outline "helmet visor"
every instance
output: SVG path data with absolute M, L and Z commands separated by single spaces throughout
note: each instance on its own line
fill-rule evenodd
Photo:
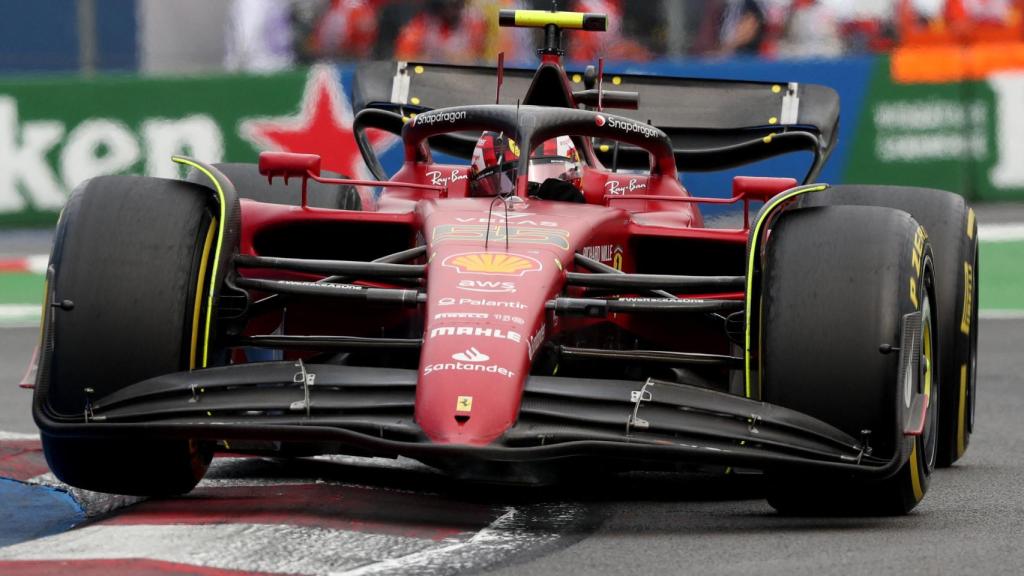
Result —
M 571 182 L 579 179 L 580 175 L 577 163 L 570 159 L 565 157 L 543 157 L 539 158 L 531 158 L 529 168 L 529 182 L 542 183 L 549 178 L 553 178 Z

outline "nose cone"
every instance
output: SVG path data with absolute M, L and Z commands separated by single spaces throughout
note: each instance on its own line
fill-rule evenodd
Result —
M 433 256 L 428 273 L 428 302 L 416 402 L 416 421 L 433 442 L 478 445 L 491 443 L 514 424 L 519 410 L 524 382 L 529 372 L 532 355 L 531 341 L 542 339 L 545 303 L 557 282 L 560 273 L 553 256 L 542 250 L 482 250 L 441 246 Z

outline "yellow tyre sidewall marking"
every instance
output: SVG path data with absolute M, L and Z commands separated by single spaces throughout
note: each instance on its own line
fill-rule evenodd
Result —
M 924 493 L 919 470 L 918 461 L 917 446 L 918 442 L 915 439 L 908 463 L 910 470 L 912 489 L 915 502 L 919 502 L 923 497 Z
M 217 228 L 218 219 L 213 217 L 208 228 L 204 242 L 201 258 L 197 281 L 197 286 L 194 299 L 194 311 L 193 315 L 191 344 L 189 358 L 189 370 L 195 369 L 197 361 L 197 347 L 205 281 L 209 262 L 210 251 L 213 243 L 214 234 Z
M 973 289 L 975 280 L 973 268 L 970 262 L 964 260 L 964 290 L 962 302 L 963 306 L 960 328 L 961 333 L 970 337 L 970 332 L 972 320 L 973 298 Z
M 747 265 L 745 304 L 745 314 L 746 322 L 744 342 L 744 365 L 745 397 L 752 398 L 752 391 L 750 370 L 751 340 L 750 319 L 752 312 L 752 303 L 753 274 L 756 260 L 758 256 L 758 238 L 764 223 L 775 211 L 777 207 L 786 201 L 809 192 L 818 192 L 829 188 L 828 184 L 801 186 L 782 193 L 774 197 L 762 208 L 761 215 L 757 220 L 751 233 L 752 242 Z M 759 380 L 758 387 L 760 392 L 760 379 L 761 369 L 758 370 Z M 759 306 L 759 312 L 762 316 L 763 306 Z M 759 349 L 761 337 L 758 341 Z M 759 353 L 759 363 L 761 357 Z
M 965 362 L 960 365 L 960 377 L 959 398 L 957 420 L 957 438 L 956 453 L 958 458 L 964 454 L 966 447 L 966 417 L 968 366 Z M 970 261 L 964 260 L 964 289 L 963 306 L 960 329 L 962 333 L 970 338 L 971 326 L 973 319 L 973 312 L 974 284 L 976 280 L 974 276 L 974 267 Z M 976 215 L 972 207 L 967 209 L 965 234 L 969 240 L 974 240 L 976 232 Z
M 921 279 L 923 286 L 922 269 L 924 246 L 927 235 L 923 227 L 919 226 L 915 234 L 912 246 L 912 262 L 916 275 L 910 277 L 910 299 L 915 309 L 920 309 L 920 301 L 917 294 L 918 280 Z M 908 464 L 910 471 L 911 488 L 915 502 L 919 502 L 923 499 L 924 491 L 922 480 L 922 469 L 919 463 L 918 444 L 923 444 L 924 432 L 921 436 L 914 438 Z M 931 371 L 934 364 L 932 356 L 931 325 L 929 312 L 929 324 L 922 326 L 922 353 L 926 362 L 926 369 L 924 374 L 923 391 L 930 404 L 931 398 L 931 385 L 932 375 Z M 926 414 L 925 426 L 928 426 Z M 933 410 L 929 405 L 928 411 Z
M 202 359 L 199 367 L 206 367 L 208 362 L 209 338 L 212 324 L 213 300 L 215 289 L 215 281 L 218 271 L 218 256 L 223 253 L 223 245 L 225 232 L 224 228 L 226 217 L 226 198 L 220 183 L 208 169 L 196 162 L 185 157 L 175 156 L 171 159 L 177 163 L 189 166 L 203 173 L 213 184 L 218 197 L 219 211 L 219 217 L 217 221 L 217 242 L 211 274 L 211 281 L 207 296 L 207 308 L 206 312 Z
M 915 310 L 920 308 L 917 293 L 917 283 L 922 274 L 922 264 L 924 245 L 927 235 L 923 227 L 919 226 L 916 231 L 912 245 L 912 263 L 914 270 L 914 274 L 910 278 L 910 288 L 909 295 Z
M 960 368 L 960 382 L 957 430 L 957 456 L 959 457 L 964 454 L 966 446 L 966 419 L 966 403 L 968 367 L 965 362 Z

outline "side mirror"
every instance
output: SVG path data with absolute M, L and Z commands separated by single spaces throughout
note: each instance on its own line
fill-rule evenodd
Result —
M 283 177 L 286 184 L 290 177 L 306 178 L 310 174 L 319 177 L 321 169 L 321 156 L 313 154 L 304 154 L 284 152 L 272 152 L 266 151 L 260 153 L 258 163 L 259 174 L 267 176 L 269 181 L 276 177 Z
M 797 180 L 792 178 L 736 176 L 733 180 L 732 198 L 743 197 L 748 200 L 766 201 L 777 194 L 797 186 Z

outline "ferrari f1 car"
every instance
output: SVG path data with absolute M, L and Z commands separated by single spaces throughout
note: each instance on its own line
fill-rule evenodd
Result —
M 57 476 L 71 485 L 104 492 L 151 495 L 184 493 L 196 486 L 216 451 L 305 455 L 331 453 L 414 458 L 459 478 L 541 484 L 580 469 L 763 472 L 769 503 L 787 514 L 903 514 L 922 501 L 933 469 L 962 457 L 974 425 L 978 241 L 974 213 L 955 193 L 901 187 L 831 186 L 814 182 L 836 141 L 839 97 L 827 87 L 794 83 L 735 82 L 622 75 L 607 83 L 601 66 L 567 74 L 560 59 L 563 29 L 604 29 L 602 14 L 503 12 L 501 24 L 544 28 L 541 62 L 535 72 L 402 62 L 365 64 L 355 78 L 357 140 L 375 180 L 352 180 L 323 172 L 317 155 L 264 152 L 258 164 L 215 164 L 175 157 L 193 170 L 185 181 L 131 176 L 96 177 L 77 186 L 62 214 L 49 266 L 34 411 L 48 462 Z M 695 198 L 680 184 L 679 171 L 720 170 L 795 151 L 809 151 L 814 160 L 804 180 L 738 176 L 728 197 Z M 365 135 L 380 129 L 401 136 L 404 164 L 389 178 Z M 741 213 L 731 228 L 705 226 L 702 206 L 732 203 Z

